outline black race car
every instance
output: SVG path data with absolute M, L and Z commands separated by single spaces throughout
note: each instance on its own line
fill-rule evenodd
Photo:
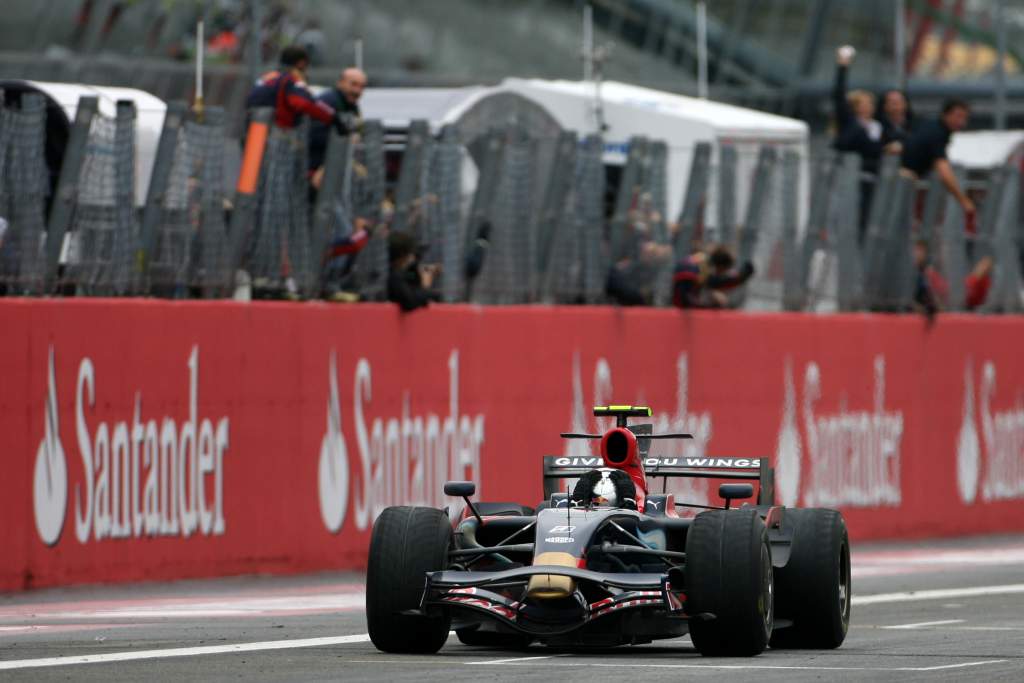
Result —
M 389 507 L 374 523 L 369 553 L 366 601 L 369 636 L 381 651 L 431 653 L 440 650 L 453 629 L 464 644 L 520 648 L 536 642 L 565 648 L 643 643 L 688 634 L 702 655 L 753 656 L 768 647 L 836 648 L 845 640 L 850 617 L 851 579 L 848 535 L 842 515 L 835 510 L 787 508 L 773 504 L 773 472 L 765 459 L 652 457 L 648 453 L 653 439 L 690 438 L 685 434 L 653 434 L 651 424 L 628 425 L 628 417 L 650 417 L 650 408 L 629 406 L 595 407 L 594 415 L 616 417 L 617 426 L 602 434 L 561 434 L 565 438 L 592 439 L 600 443 L 600 456 L 543 458 L 546 500 L 535 509 L 514 503 L 471 502 L 476 487 L 470 482 L 448 482 L 444 493 L 464 498 L 467 506 L 457 514 L 433 508 Z M 694 477 L 757 482 L 757 505 L 733 503 L 755 495 L 751 483 L 724 483 L 719 486 L 723 507 L 678 503 L 671 493 L 654 493 L 648 481 L 660 477 Z M 558 479 L 578 478 L 571 492 L 556 492 Z M 703 508 L 695 517 L 679 517 L 676 507 Z

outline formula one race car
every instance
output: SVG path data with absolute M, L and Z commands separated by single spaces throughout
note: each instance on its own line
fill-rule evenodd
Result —
M 615 417 L 618 426 L 600 434 L 562 434 L 563 438 L 599 440 L 600 456 L 544 457 L 545 489 L 556 479 L 578 478 L 571 492 L 554 492 L 534 510 L 518 504 L 470 502 L 476 488 L 472 482 L 448 482 L 444 493 L 467 501 L 459 515 L 432 508 L 389 507 L 375 520 L 369 552 L 366 601 L 369 636 L 381 651 L 431 653 L 440 650 L 452 628 L 463 644 L 520 649 L 534 642 L 561 647 L 586 647 L 641 643 L 688 634 L 701 655 L 753 656 L 768 647 L 835 648 L 842 644 L 848 630 L 851 600 L 849 541 L 843 517 L 835 510 L 786 508 L 773 505 L 773 472 L 765 459 L 650 457 L 652 439 L 691 438 L 685 434 L 653 434 L 651 424 L 628 425 L 629 417 L 650 417 L 650 408 L 627 406 L 595 407 L 594 415 Z M 718 490 L 725 503 L 719 507 L 678 503 L 670 493 L 653 493 L 648 480 L 658 477 L 697 477 L 758 482 L 757 505 L 732 503 L 754 495 L 751 483 L 722 483 Z M 679 517 L 676 507 L 704 509 L 693 518 Z

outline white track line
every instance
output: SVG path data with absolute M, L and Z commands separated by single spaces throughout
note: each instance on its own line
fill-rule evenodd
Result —
M 0 671 L 5 670 L 126 661 L 271 650 L 304 648 L 368 642 L 368 634 L 345 636 L 256 642 L 228 645 L 165 649 L 6 661 L 0 661 Z M 853 605 L 864 605 L 1024 593 L 1024 584 L 1005 585 L 929 590 L 859 596 L 852 597 Z M 758 665 L 669 665 L 632 663 L 627 666 L 663 668 L 710 668 L 733 669 L 857 670 L 900 671 L 928 671 L 957 668 L 1000 662 L 1005 660 L 990 660 L 982 662 L 971 662 L 934 667 L 874 668 L 810 667 Z M 527 663 L 531 660 L 549 659 L 549 656 L 473 663 Z M 594 663 L 590 666 L 609 667 L 628 665 Z M 566 666 L 546 661 L 546 666 Z M 936 623 L 953 623 L 957 620 Z
M 0 670 L 63 666 L 82 664 L 103 663 L 216 654 L 228 654 L 257 651 L 317 647 L 324 646 L 368 642 L 370 639 L 368 634 L 360 634 L 346 636 L 254 642 L 229 645 L 177 648 L 89 655 L 59 657 L 6 661 L 0 661 Z
M 620 663 L 604 662 L 590 662 L 585 658 L 571 663 L 537 662 L 537 666 L 566 668 L 571 667 L 622 668 L 687 669 L 725 670 L 785 670 L 818 671 L 917 672 L 927 672 L 963 668 L 1002 663 L 1009 661 L 1004 659 L 965 662 L 943 665 L 920 667 L 880 667 L 792 665 L 750 664 L 715 664 L 711 663 L 689 664 L 666 664 L 638 663 L 634 661 L 624 661 Z M 436 665 L 450 668 L 454 663 L 449 659 L 418 660 L 400 659 L 379 659 L 366 659 L 341 660 L 340 663 L 362 663 L 384 665 L 413 666 Z M 473 665 L 485 662 L 462 662 L 461 665 Z M 530 666 L 534 662 L 524 662 L 521 666 Z
M 924 667 L 840 667 L 789 665 L 755 665 L 697 664 L 640 664 L 632 662 L 628 663 L 594 663 L 584 662 L 588 666 L 607 668 L 619 667 L 640 668 L 695 669 L 752 670 L 792 670 L 815 671 L 865 671 L 894 672 L 925 672 L 969 667 L 1001 663 L 1008 661 L 1000 659 Z M 564 667 L 571 666 L 578 667 L 580 664 L 561 664 L 547 663 L 546 666 L 557 666 Z
M 1007 585 L 984 586 L 946 589 L 938 589 L 858 596 L 852 596 L 852 605 L 867 605 L 932 600 L 939 599 L 1017 594 L 1024 593 L 1024 584 L 1011 584 Z
M 479 665 L 485 665 L 506 664 L 504 663 L 514 664 L 531 660 L 536 660 L 549 659 L 555 657 L 566 656 L 561 654 L 554 654 L 552 655 L 521 657 L 510 658 L 484 661 L 468 662 L 468 664 Z
M 879 628 L 886 629 L 914 629 L 932 626 L 946 625 L 953 624 L 964 623 L 965 620 L 961 619 L 953 619 L 951 620 L 944 620 L 895 625 L 883 626 Z

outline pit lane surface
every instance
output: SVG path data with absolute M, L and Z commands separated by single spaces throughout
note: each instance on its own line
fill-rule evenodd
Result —
M 710 659 L 699 656 L 687 638 L 591 653 L 559 652 L 535 645 L 523 653 L 462 646 L 453 634 L 438 656 L 400 656 L 379 654 L 368 640 L 363 611 L 363 577 L 355 573 L 281 578 L 246 578 L 116 587 L 89 587 L 0 595 L 0 680 L 202 680 L 232 678 L 248 680 L 371 680 L 392 681 L 510 679 L 525 681 L 588 681 L 628 676 L 645 680 L 712 679 L 735 681 L 794 680 L 1024 680 L 1024 535 L 911 544 L 854 546 L 854 603 L 851 630 L 843 647 L 833 651 L 770 651 L 751 659 Z

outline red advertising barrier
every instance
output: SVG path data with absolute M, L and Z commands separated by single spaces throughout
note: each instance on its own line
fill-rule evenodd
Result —
M 591 448 L 585 441 L 560 442 L 559 431 L 603 428 L 590 414 L 592 404 L 629 402 L 653 406 L 657 430 L 693 432 L 693 442 L 656 444 L 663 454 L 770 456 L 777 467 L 777 497 L 783 503 L 841 508 L 856 539 L 912 537 L 1023 530 L 1024 515 L 1024 318 L 941 316 L 932 326 L 915 316 L 745 314 L 637 309 L 439 306 L 404 316 L 391 306 L 205 302 L 0 300 L 0 429 L 3 455 L 0 590 L 68 583 L 361 567 L 374 515 L 389 504 L 446 505 L 441 486 L 446 479 L 475 479 L 483 499 L 540 502 L 541 456 Z M 682 482 L 677 493 L 699 503 L 718 499 L 706 480 Z

